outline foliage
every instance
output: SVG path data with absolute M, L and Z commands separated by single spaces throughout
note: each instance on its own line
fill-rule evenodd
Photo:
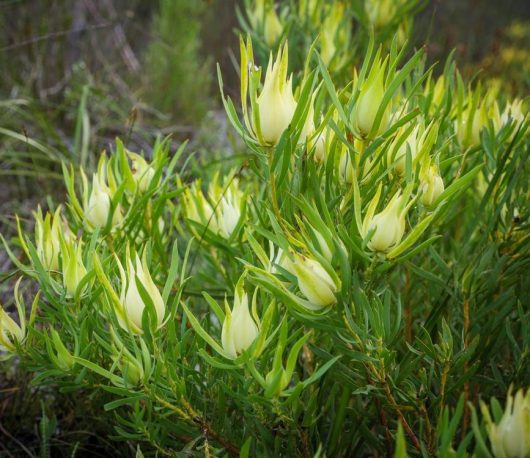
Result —
M 184 142 L 173 155 L 169 138 L 156 140 L 150 159 L 128 149 L 120 140 L 94 164 L 59 157 L 68 199 L 34 213 L 34 234 L 18 219 L 18 236 L 1 242 L 16 268 L 12 302 L 0 314 L 0 341 L 5 359 L 17 355 L 23 367 L 35 373 L 32 383 L 83 399 L 99 420 L 113 426 L 109 436 L 143 456 L 383 456 L 493 456 L 506 422 L 525 426 L 520 410 L 504 413 L 494 399 L 490 410 L 478 401 L 506 396 L 509 386 L 525 387 L 530 379 L 529 287 L 529 123 L 524 104 L 464 80 L 449 57 L 439 78 L 426 65 L 422 49 L 409 55 L 395 29 L 420 4 L 402 1 L 386 32 L 365 30 L 350 37 L 348 21 L 338 21 L 336 55 L 352 57 L 337 67 L 327 60 L 313 28 L 299 29 L 290 2 L 283 3 L 278 15 L 270 2 L 257 2 L 258 13 L 250 35 L 240 37 L 240 101 L 229 98 L 218 71 L 222 100 L 229 122 L 245 146 L 230 157 L 196 157 Z M 268 27 L 284 26 L 267 61 L 262 34 L 269 15 Z M 45 445 L 55 432 L 53 416 L 43 416 L 42 435 Z M 367 14 L 369 3 L 353 2 L 352 16 Z M 518 390 L 513 402 L 520 406 L 528 402 Z M 510 438 L 524 446 L 524 437 L 510 431 Z M 358 43 L 355 57 L 349 52 L 352 41 Z

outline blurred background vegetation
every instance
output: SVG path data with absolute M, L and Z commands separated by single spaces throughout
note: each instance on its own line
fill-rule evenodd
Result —
M 171 135 L 176 144 L 185 139 L 192 139 L 191 150 L 205 154 L 221 151 L 230 136 L 220 105 L 214 64 L 218 61 L 223 71 L 226 92 L 237 97 L 240 83 L 233 62 L 238 60 L 236 0 L 0 0 L 0 232 L 9 237 L 14 231 L 14 213 L 26 217 L 35 206 L 64 193 L 60 165 L 63 160 L 89 168 L 101 150 L 110 147 L 116 136 L 121 137 L 129 149 L 147 153 L 155 137 Z M 415 21 L 414 46 L 425 45 L 429 62 L 442 62 L 454 48 L 458 65 L 469 78 L 478 74 L 481 80 L 501 86 L 506 93 L 526 97 L 530 84 L 530 3 L 519 0 L 432 0 Z M 0 456 L 63 456 L 69 450 L 69 456 L 106 456 L 119 445 L 105 443 L 97 432 L 107 426 L 98 423 L 96 413 L 73 407 L 70 397 L 26 389 L 32 377 L 16 369 L 16 364 L 0 367 Z M 9 303 L 13 287 L 9 262 L 0 251 L 0 302 Z

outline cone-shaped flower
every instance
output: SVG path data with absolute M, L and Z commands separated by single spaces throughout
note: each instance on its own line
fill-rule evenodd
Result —
M 345 5 L 341 2 L 334 2 L 328 9 L 320 28 L 321 54 L 322 59 L 326 66 L 329 66 L 336 55 L 337 51 L 336 41 L 340 36 L 340 29 L 341 21 L 343 20 L 345 11 Z
M 507 125 L 510 119 L 514 122 L 518 124 L 522 123 L 524 121 L 525 117 L 523 106 L 523 99 L 515 99 L 507 104 L 501 116 L 501 125 Z
M 279 51 L 276 58 L 273 62 L 272 52 L 270 57 L 265 77 L 263 88 L 257 99 L 261 132 L 262 136 L 266 143 L 275 145 L 292 120 L 297 105 L 292 92 L 292 76 L 287 81 L 288 51 L 287 42 Z
M 61 206 L 57 208 L 53 216 L 48 212 L 44 218 L 40 207 L 40 205 L 34 215 L 36 223 L 35 226 L 35 244 L 37 254 L 44 268 L 50 270 L 57 270 L 59 266 L 60 241 L 62 228 L 61 211 Z
M 132 163 L 132 174 L 138 189 L 140 192 L 144 192 L 148 189 L 155 174 L 155 171 L 151 165 L 147 163 L 145 159 L 141 155 L 128 151 L 127 153 Z
M 246 197 L 239 187 L 239 179 L 233 178 L 233 174 L 229 174 L 229 178 L 224 180 L 223 185 L 219 184 L 219 174 L 216 174 L 210 185 L 209 194 L 210 200 L 216 208 L 216 226 L 218 234 L 226 238 L 230 237 L 239 222 L 241 218 L 244 201 Z
M 431 89 L 431 85 L 426 89 L 432 90 L 432 105 L 435 109 L 441 106 L 444 99 L 445 94 L 446 90 L 446 79 L 444 75 L 441 75 L 436 82 L 433 89 Z
M 85 210 L 85 214 L 88 221 L 93 227 L 98 228 L 104 227 L 106 225 L 108 218 L 111 204 L 111 200 L 105 184 L 100 181 L 98 174 L 94 173 L 92 180 L 92 190 L 89 198 L 87 207 Z
M 474 97 L 472 93 L 469 93 L 467 100 L 467 105 L 465 109 L 459 112 L 456 120 L 455 121 L 455 129 L 459 143 L 464 148 L 469 148 L 475 146 L 480 145 L 481 140 L 480 136 L 482 131 L 488 124 L 488 115 L 485 100 L 477 105 L 474 101 Z
M 365 0 L 365 10 L 369 20 L 372 25 L 376 28 L 382 28 L 389 24 L 393 21 L 396 13 L 396 7 L 399 2 L 395 0 Z
M 339 165 L 339 176 L 342 182 L 349 184 L 352 184 L 355 176 L 355 170 L 352 158 L 347 146 L 342 144 L 341 149 Z
M 185 217 L 193 221 L 208 227 L 208 229 L 214 232 L 218 232 L 218 225 L 217 218 L 211 205 L 206 198 L 201 189 L 201 184 L 200 180 L 197 180 L 186 188 L 183 194 L 182 199 L 183 212 Z
M 309 145 L 309 149 L 312 149 L 314 146 L 314 151 L 313 158 L 319 163 L 323 163 L 327 156 L 328 143 L 327 139 L 329 138 L 329 134 L 328 129 L 330 128 L 325 128 L 323 132 L 321 132 L 317 135 L 311 137 Z
M 256 31 L 261 24 L 263 20 L 265 11 L 265 0 L 255 0 L 253 3 L 253 10 L 248 9 L 247 12 L 249 22 L 253 29 Z
M 264 30 L 264 39 L 266 44 L 270 48 L 276 44 L 280 37 L 282 33 L 283 28 L 279 18 L 272 4 L 265 15 Z
M 22 316 L 21 319 L 21 325 L 18 325 L 6 312 L 0 305 L 0 350 L 12 352 L 15 351 L 15 343 L 22 343 L 25 338 L 25 328 L 22 321 Z
M 73 297 L 80 282 L 87 273 L 87 271 L 83 263 L 82 256 L 82 250 L 81 243 L 71 239 L 67 240 L 62 239 L 61 244 L 62 270 L 63 276 L 63 284 L 68 296 Z
M 26 326 L 25 305 L 22 300 L 19 293 L 19 286 L 22 279 L 19 279 L 16 284 L 14 290 L 14 294 L 20 325 L 15 322 L 0 304 L 0 351 L 6 351 L 13 353 L 16 348 L 16 344 L 22 344 L 26 337 Z M 31 315 L 38 300 L 39 295 L 37 295 L 31 308 Z
M 404 208 L 403 196 L 401 196 L 401 191 L 398 191 L 393 197 L 385 209 L 372 217 L 368 218 L 363 221 L 362 234 L 364 238 L 372 231 L 374 231 L 368 243 L 368 248 L 374 251 L 386 253 L 399 244 L 404 234 L 405 228 L 405 217 L 407 208 Z
M 421 140 L 423 127 L 419 122 L 414 128 L 407 138 L 400 146 L 395 154 L 395 169 L 400 176 L 404 175 L 406 171 L 406 161 L 407 153 L 410 152 L 412 162 L 414 163 L 415 160 L 421 147 Z M 389 153 L 393 153 L 393 148 L 389 148 Z
M 137 281 L 139 281 L 146 291 L 151 300 L 155 310 L 157 323 L 158 327 L 162 326 L 165 313 L 165 305 L 161 295 L 151 276 L 147 265 L 146 254 L 145 250 L 141 261 L 136 253 L 134 263 L 130 256 L 129 250 L 127 250 L 126 261 L 127 273 L 118 261 L 122 284 L 120 296 L 120 301 L 123 307 L 123 316 L 118 315 L 120 325 L 124 328 L 138 334 L 142 333 L 142 318 L 143 312 L 146 306 L 137 286 Z
M 352 114 L 352 119 L 353 127 L 362 138 L 366 138 L 376 136 L 385 130 L 388 124 L 390 117 L 390 109 L 389 105 L 386 106 L 381 119 L 378 125 L 374 126 L 377 114 L 382 103 L 386 89 L 385 84 L 385 77 L 388 60 L 381 61 L 380 57 L 376 56 L 367 79 L 361 84 L 359 96 L 354 107 Z
M 97 172 L 92 175 L 92 186 L 89 192 L 87 179 L 82 169 L 81 174 L 83 181 L 84 189 L 83 200 L 85 218 L 89 226 L 93 228 L 103 228 L 107 223 L 111 209 L 111 201 L 116 189 L 116 181 L 108 165 L 105 154 L 103 154 L 99 160 Z M 115 226 L 121 222 L 122 216 L 119 203 L 114 210 L 112 216 L 112 225 Z M 108 175 L 110 187 L 107 184 L 107 168 L 110 174 Z
M 222 331 L 221 340 L 223 348 L 227 355 L 234 359 L 244 351 L 250 347 L 259 334 L 259 328 L 250 312 L 248 302 L 248 296 L 243 288 L 245 274 L 239 280 L 236 286 L 234 294 L 234 305 L 231 311 L 226 298 L 225 301 L 225 318 L 222 327 Z
M 530 389 L 527 389 L 526 396 L 521 388 L 513 397 L 510 387 L 504 413 L 499 424 L 495 424 L 492 420 L 489 411 L 485 405 L 481 404 L 482 411 L 485 416 L 487 425 L 487 429 L 494 456 L 497 458 L 528 458 L 530 455 Z
M 321 264 L 317 261 L 295 253 L 293 253 L 294 258 L 290 265 L 290 272 L 297 277 L 299 289 L 302 293 L 314 307 L 314 309 L 320 309 L 334 304 L 338 301 L 335 295 L 338 289 L 338 287 L 335 282 Z
M 434 166 L 426 166 L 420 173 L 420 182 L 421 200 L 423 204 L 427 206 L 431 206 L 442 193 L 444 190 L 444 183 L 442 178 L 439 174 Z

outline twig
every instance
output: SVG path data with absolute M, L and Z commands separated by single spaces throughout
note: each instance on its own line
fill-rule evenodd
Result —
M 185 409 L 185 411 L 156 395 L 155 396 L 156 401 L 165 407 L 172 411 L 185 420 L 199 426 L 206 437 L 210 437 L 217 441 L 220 445 L 236 457 L 239 457 L 239 449 L 229 442 L 224 439 L 220 434 L 213 430 L 210 424 L 200 416 L 185 399 L 180 399 Z
M 406 433 L 409 437 L 413 444 L 415 448 L 421 451 L 421 447 L 418 439 L 415 434 L 412 430 L 404 416 L 401 411 L 390 390 L 390 388 L 386 379 L 384 379 L 383 384 L 385 392 L 387 399 L 393 408 L 396 412 L 404 428 Z
M 13 436 L 5 429 L 1 423 L 0 424 L 0 431 L 6 436 L 12 440 L 29 456 L 33 458 L 35 456 L 26 446 Z

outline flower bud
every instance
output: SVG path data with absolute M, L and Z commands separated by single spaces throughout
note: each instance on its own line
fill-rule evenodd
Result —
M 360 92 L 352 113 L 352 119 L 353 127 L 362 138 L 366 138 L 376 136 L 385 130 L 390 119 L 390 110 L 389 106 L 386 107 L 382 117 L 378 126 L 374 126 L 377 114 L 382 103 L 386 89 L 385 84 L 385 77 L 388 60 L 381 62 L 381 58 L 377 58 L 372 65 L 369 75 L 365 81 L 361 84 Z M 374 134 L 371 133 L 375 127 Z
M 443 101 L 446 89 L 446 83 L 445 76 L 441 75 L 436 82 L 434 86 L 433 92 L 432 103 L 434 107 L 438 107 L 441 106 Z
M 398 174 L 401 176 L 405 175 L 406 169 L 406 161 L 407 153 L 410 152 L 412 162 L 414 162 L 422 145 L 421 144 L 421 134 L 422 126 L 421 124 L 417 124 L 404 142 L 399 147 L 395 153 L 393 148 L 389 148 L 389 153 L 395 155 L 395 168 Z
M 218 232 L 218 225 L 217 218 L 211 205 L 204 195 L 201 189 L 201 184 L 200 180 L 197 180 L 185 189 L 182 198 L 182 203 L 184 216 L 190 220 L 201 224 L 213 232 Z
M 26 337 L 26 323 L 25 310 L 26 308 L 19 293 L 19 287 L 21 280 L 20 278 L 16 284 L 14 290 L 14 294 L 20 325 L 13 320 L 10 315 L 6 313 L 2 306 L 0 304 L 0 351 L 7 351 L 11 353 L 15 351 L 17 344 L 22 344 Z M 38 300 L 39 295 L 37 293 L 30 312 L 33 313 L 34 308 Z
M 68 296 L 72 297 L 74 296 L 78 286 L 81 281 L 87 273 L 87 271 L 83 263 L 82 254 L 81 241 L 77 242 L 74 240 L 62 240 L 61 247 L 63 283 Z
M 276 44 L 282 34 L 282 25 L 278 16 L 273 6 L 271 6 L 268 10 L 265 16 L 264 29 L 264 39 L 266 44 L 271 48 Z
M 504 413 L 499 424 L 495 424 L 492 420 L 489 411 L 485 405 L 481 404 L 482 411 L 486 419 L 487 429 L 493 453 L 496 458 L 525 458 L 530 456 L 530 389 L 528 389 L 525 396 L 523 389 L 519 390 L 514 397 L 511 393 L 510 387 Z
M 0 351 L 5 351 L 14 352 L 16 343 L 21 344 L 25 338 L 25 328 L 21 323 L 20 327 L 5 311 L 1 305 L 0 307 Z
M 368 248 L 374 251 L 386 253 L 399 244 L 404 234 L 405 228 L 405 219 L 406 209 L 403 209 L 403 198 L 399 190 L 391 200 L 385 209 L 371 218 L 366 218 L 363 222 L 362 234 L 364 238 L 372 231 L 374 231 L 368 243 Z
M 50 270 L 57 270 L 59 267 L 60 240 L 61 234 L 61 207 L 59 206 L 53 215 L 47 213 L 44 219 L 42 213 L 40 205 L 34 215 L 36 221 L 35 228 L 35 239 L 36 251 L 40 261 L 45 269 Z
M 265 11 L 265 0 L 255 0 L 254 4 L 254 8 L 251 10 L 247 10 L 248 19 L 251 26 L 256 31 L 260 26 L 263 20 L 264 15 Z
M 142 332 L 142 318 L 143 312 L 146 306 L 138 289 L 137 282 L 138 280 L 146 291 L 152 301 L 155 311 L 158 328 L 162 326 L 165 313 L 165 305 L 161 295 L 157 287 L 153 281 L 147 266 L 146 254 L 145 250 L 141 261 L 137 254 L 135 257 L 134 263 L 130 256 L 129 251 L 127 251 L 126 262 L 127 274 L 118 261 L 122 284 L 120 296 L 120 301 L 123 307 L 123 316 L 118 315 L 120 325 L 125 329 L 129 329 L 133 332 L 139 334 Z
M 94 172 L 92 182 L 92 189 L 85 212 L 86 217 L 88 221 L 93 227 L 98 228 L 104 227 L 106 224 L 108 219 L 110 208 L 111 200 L 109 195 L 105 188 L 106 186 L 99 180 L 98 175 Z
M 370 24 L 377 28 L 382 28 L 391 23 L 395 17 L 396 11 L 396 6 L 397 2 L 394 0 L 365 0 L 365 8 Z
M 110 171 L 109 176 L 110 188 L 107 184 L 107 172 L 108 166 L 105 154 L 103 154 L 100 159 L 97 172 L 92 175 L 92 186 L 89 194 L 87 179 L 83 171 L 81 171 L 83 179 L 84 189 L 83 201 L 85 217 L 89 225 L 93 228 L 102 228 L 106 226 L 111 208 L 111 202 L 113 194 L 116 190 L 116 181 Z M 112 225 L 115 226 L 121 222 L 122 218 L 120 206 L 117 205 L 112 215 Z
M 302 293 L 317 310 L 335 304 L 337 301 L 335 294 L 338 290 L 338 286 L 321 264 L 317 261 L 298 254 L 294 254 L 294 259 L 290 265 L 290 272 L 297 277 L 299 289 Z
M 444 183 L 442 178 L 437 172 L 435 167 L 431 166 L 426 167 L 426 171 L 420 174 L 420 181 L 421 200 L 423 204 L 429 207 L 435 202 L 444 190 Z
M 216 174 L 210 185 L 209 194 L 210 199 L 216 208 L 216 225 L 218 234 L 225 238 L 229 238 L 237 226 L 242 216 L 242 210 L 245 198 L 244 194 L 239 187 L 239 182 L 237 178 L 232 178 L 234 174 L 230 174 L 228 179 L 221 186 L 218 181 L 220 175 Z M 228 188 L 226 184 L 229 183 Z
M 326 66 L 330 66 L 337 53 L 336 40 L 342 38 L 340 34 L 340 26 L 344 16 L 345 5 L 341 2 L 334 2 L 327 11 L 320 28 L 321 52 L 321 56 L 323 61 Z
M 464 148 L 468 148 L 480 145 L 481 141 L 481 132 L 487 125 L 488 121 L 488 117 L 486 105 L 484 101 L 476 107 L 473 101 L 472 95 L 469 95 L 467 102 L 467 107 L 461 112 L 459 114 L 455 122 L 455 129 L 459 143 Z
M 348 184 L 352 184 L 354 180 L 355 174 L 355 170 L 352 158 L 349 150 L 346 145 L 342 145 L 341 148 L 340 158 L 339 165 L 339 176 L 342 182 Z
M 508 103 L 505 108 L 501 116 L 501 125 L 507 125 L 510 120 L 518 124 L 522 123 L 525 118 L 523 107 L 523 99 L 515 99 Z
M 138 189 L 142 193 L 146 191 L 151 183 L 155 175 L 155 171 L 151 165 L 147 163 L 145 159 L 141 155 L 128 151 L 127 153 L 132 163 L 132 174 Z
M 261 133 L 266 143 L 275 145 L 292 120 L 297 105 L 292 92 L 292 77 L 287 80 L 288 51 L 287 42 L 278 52 L 276 59 L 273 63 L 272 52 L 270 57 L 265 77 L 263 88 L 257 99 Z
M 226 298 L 225 301 L 225 318 L 223 323 L 221 339 L 223 348 L 227 355 L 234 359 L 244 351 L 250 347 L 259 334 L 259 328 L 254 319 L 250 313 L 248 303 L 248 296 L 243 288 L 244 276 L 242 276 L 236 286 L 234 294 L 234 305 L 231 311 Z

